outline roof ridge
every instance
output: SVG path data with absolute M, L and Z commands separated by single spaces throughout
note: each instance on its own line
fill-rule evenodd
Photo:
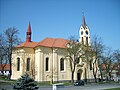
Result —
M 46 37 L 45 40 L 46 38 L 51 39 L 62 39 L 66 40 L 68 39 L 60 38 L 58 36 L 58 38 Z
M 38 43 L 39 42 L 35 42 L 31 41 L 33 42 L 24 42 L 16 46 L 17 47 L 35 47 Z
M 52 46 L 53 47 L 57 39 L 54 39 Z

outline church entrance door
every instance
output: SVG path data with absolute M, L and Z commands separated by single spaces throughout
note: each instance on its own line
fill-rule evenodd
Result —
M 77 73 L 77 79 L 78 81 L 81 80 L 81 76 L 83 71 L 80 69 L 79 69 Z

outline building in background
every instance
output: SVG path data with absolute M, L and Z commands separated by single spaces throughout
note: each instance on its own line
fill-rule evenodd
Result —
M 0 64 L 0 75 L 4 75 L 8 76 L 10 73 L 10 64 Z

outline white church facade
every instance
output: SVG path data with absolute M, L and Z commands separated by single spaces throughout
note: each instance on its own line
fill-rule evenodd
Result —
M 71 80 L 71 72 L 70 68 L 69 63 L 68 61 L 64 59 L 66 54 L 67 54 L 66 47 L 68 40 L 61 38 L 46 38 L 43 40 L 39 42 L 35 42 L 31 41 L 31 37 L 32 33 L 30 23 L 29 24 L 28 29 L 26 33 L 26 41 L 17 46 L 13 49 L 12 56 L 12 74 L 11 79 L 16 79 L 20 78 L 20 76 L 27 72 L 27 73 L 31 74 L 29 75 L 35 79 L 35 80 L 40 82 L 45 81 L 67 81 Z M 90 71 L 89 65 L 81 60 L 80 61 L 76 67 L 76 69 L 74 75 L 74 80 L 83 80 L 87 78 L 88 79 L 93 79 L 93 74 L 91 69 Z M 79 42 L 90 45 L 90 31 L 85 21 L 85 19 L 83 15 L 82 25 L 80 26 L 79 35 L 80 35 Z

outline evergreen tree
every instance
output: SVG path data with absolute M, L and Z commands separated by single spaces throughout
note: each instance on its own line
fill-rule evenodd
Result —
M 30 76 L 26 73 L 25 75 L 21 76 L 21 79 L 20 77 L 14 85 L 13 84 L 13 89 L 22 90 L 36 90 L 40 87 L 37 87 L 37 85 L 33 79 L 29 77 Z

